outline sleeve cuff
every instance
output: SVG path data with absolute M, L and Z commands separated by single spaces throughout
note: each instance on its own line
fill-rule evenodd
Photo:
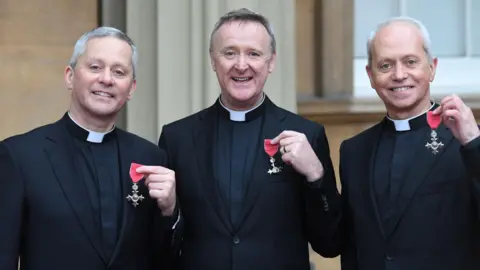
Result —
M 463 149 L 467 151 L 475 149 L 478 149 L 480 146 L 480 136 L 467 143 L 466 145 L 462 146 Z
M 476 138 L 460 148 L 461 155 L 464 163 L 465 164 L 467 169 L 473 177 L 479 177 L 480 175 L 480 137 Z
M 461 146 L 460 150 L 462 155 L 466 160 L 471 162 L 475 161 L 479 162 L 478 161 L 480 157 L 480 137 L 477 137 L 465 145 Z
M 316 205 L 322 204 L 324 212 L 337 212 L 339 209 L 339 195 L 337 191 L 336 183 L 335 179 L 332 179 L 325 175 L 321 178 L 312 182 L 306 182 L 306 188 L 308 196 L 318 202 Z
M 324 177 L 320 178 L 312 182 L 306 181 L 306 185 L 308 188 L 315 189 L 320 189 L 322 186 L 323 182 L 323 178 Z

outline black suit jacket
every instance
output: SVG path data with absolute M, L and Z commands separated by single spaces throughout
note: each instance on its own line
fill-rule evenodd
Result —
M 167 151 L 168 163 L 176 173 L 177 187 L 185 228 L 179 261 L 179 269 L 191 270 L 195 269 L 222 270 L 236 269 L 263 270 L 273 269 L 277 270 L 288 269 L 296 270 L 309 269 L 308 241 L 315 251 L 325 256 L 329 256 L 329 250 L 324 248 L 330 240 L 332 229 L 337 221 L 340 208 L 334 173 L 329 153 L 329 148 L 324 128 L 276 106 L 266 97 L 264 123 L 260 132 L 262 138 L 255 156 L 250 157 L 255 160 L 254 170 L 250 174 L 243 206 L 237 223 L 231 224 L 228 217 L 227 202 L 222 201 L 214 174 L 214 167 L 212 154 L 214 133 L 217 129 L 216 124 L 218 103 L 200 112 L 165 126 L 159 140 L 159 146 Z M 285 130 L 294 130 L 304 133 L 324 166 L 326 172 L 320 186 L 308 186 L 305 179 L 290 166 L 284 166 L 282 173 L 269 175 L 267 172 L 270 167 L 269 156 L 264 152 L 263 139 L 272 139 Z
M 437 131 L 440 140 L 445 145 L 436 156 L 425 145 L 430 137 L 429 130 L 425 131 L 423 144 L 410 146 L 416 148 L 415 159 L 404 180 L 404 185 L 399 196 L 390 226 L 384 227 L 381 222 L 377 204 L 372 187 L 375 153 L 382 129 L 382 124 L 377 125 L 342 143 L 340 151 L 340 173 L 344 203 L 342 237 L 336 243 L 342 243 L 342 270 L 406 270 L 471 270 L 480 268 L 479 234 L 480 230 L 479 218 L 480 156 L 480 139 L 475 140 L 463 148 L 445 126 L 441 125 Z
M 65 122 L 61 121 L 35 129 L 27 133 L 9 138 L 0 143 L 0 270 L 16 270 L 19 256 L 21 269 L 28 270 L 64 270 L 141 269 L 163 269 L 168 263 L 166 254 L 172 241 L 171 220 L 167 217 L 162 217 L 155 201 L 150 198 L 147 189 L 142 180 L 139 184 L 140 193 L 146 198 L 135 208 L 125 198 L 123 202 L 123 216 L 119 241 L 111 260 L 106 261 L 101 245 L 101 240 L 95 237 L 93 212 L 83 181 L 79 178 L 73 159 L 72 138 L 68 134 Z M 129 169 L 131 162 L 135 162 L 150 165 L 164 165 L 166 160 L 165 153 L 154 144 L 130 133 L 117 129 L 118 145 L 121 161 L 122 199 L 132 192 L 132 182 L 129 176 Z

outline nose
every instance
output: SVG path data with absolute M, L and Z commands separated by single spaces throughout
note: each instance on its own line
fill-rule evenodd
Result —
M 114 82 L 112 74 L 110 70 L 106 69 L 102 73 L 99 78 L 100 83 L 104 84 L 105 85 L 113 85 Z
M 235 64 L 235 68 L 240 71 L 244 71 L 248 68 L 248 64 L 244 55 L 242 53 L 237 59 L 236 63 Z
M 405 67 L 402 65 L 396 65 L 393 74 L 393 79 L 397 81 L 401 81 L 407 78 L 408 74 L 405 70 Z

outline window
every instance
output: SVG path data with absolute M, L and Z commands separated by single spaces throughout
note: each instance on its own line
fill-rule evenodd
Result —
M 365 69 L 367 62 L 366 42 L 369 35 L 378 23 L 392 16 L 409 16 L 419 20 L 426 26 L 429 31 L 432 44 L 432 54 L 438 58 L 438 65 L 435 79 L 431 86 L 431 93 L 435 96 L 455 93 L 461 95 L 476 93 L 480 93 L 480 32 L 476 26 L 480 25 L 480 1 L 474 0 L 355 0 L 354 12 L 355 16 L 354 25 L 354 97 L 364 98 L 376 97 L 376 92 L 371 88 Z

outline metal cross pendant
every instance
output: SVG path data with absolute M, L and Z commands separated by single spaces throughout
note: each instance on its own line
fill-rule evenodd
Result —
M 437 139 L 437 134 L 435 130 L 432 130 L 431 135 L 431 142 L 427 143 L 425 146 L 426 148 L 431 149 L 433 154 L 436 155 L 438 152 L 439 154 L 439 149 L 443 147 L 445 145 L 441 142 L 437 142 L 438 138 Z
M 275 160 L 272 156 L 270 159 L 270 162 L 272 167 L 268 171 L 269 174 L 273 174 L 281 172 L 282 168 L 281 166 L 275 166 Z
M 133 190 L 131 195 L 129 195 L 126 197 L 128 201 L 132 201 L 132 205 L 135 207 L 139 205 L 139 201 L 142 201 L 144 199 L 143 195 L 138 195 L 138 187 L 136 183 L 134 183 L 132 187 L 132 191 Z

